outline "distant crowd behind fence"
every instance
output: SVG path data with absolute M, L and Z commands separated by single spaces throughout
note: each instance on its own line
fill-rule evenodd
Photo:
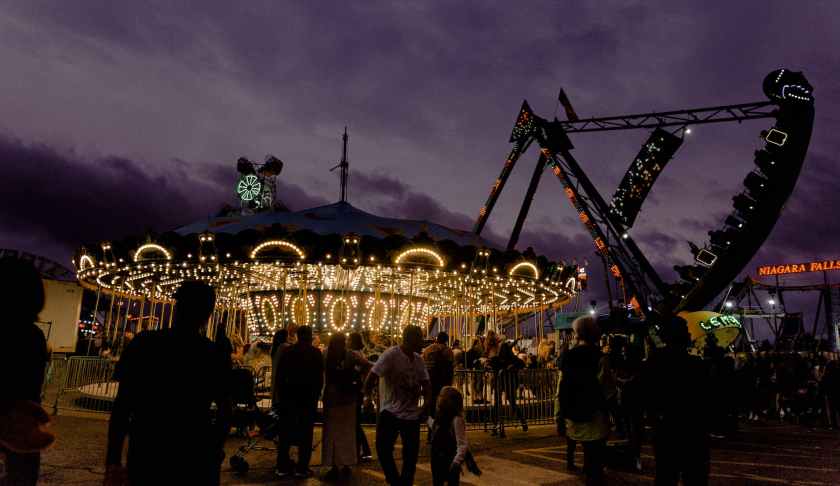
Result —
M 464 416 L 468 429 L 489 431 L 495 429 L 504 434 L 504 427 L 520 426 L 523 419 L 528 425 L 552 423 L 559 372 L 554 369 L 523 369 L 518 371 L 456 370 L 453 384 L 464 396 Z M 109 359 L 94 357 L 55 357 L 50 362 L 46 372 L 44 388 L 44 406 L 51 407 L 55 415 L 66 411 L 109 414 L 119 384 L 113 379 L 115 362 Z M 254 389 L 260 409 L 271 408 L 271 367 L 264 367 L 257 370 L 250 369 L 254 378 Z

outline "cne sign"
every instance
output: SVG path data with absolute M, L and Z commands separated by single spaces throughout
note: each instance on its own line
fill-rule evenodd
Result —
M 700 320 L 698 324 L 700 328 L 708 332 L 716 329 L 727 328 L 736 328 L 740 329 L 742 327 L 738 318 L 733 315 L 716 315 L 704 320 Z
M 719 346 L 727 347 L 735 341 L 742 331 L 742 325 L 737 316 L 729 314 L 723 314 L 707 311 L 684 312 L 684 311 L 677 314 L 681 317 L 686 320 L 689 333 L 694 346 L 698 350 L 703 348 L 706 343 L 706 335 L 713 334 L 717 337 Z
M 767 265 L 758 267 L 758 277 L 771 276 L 802 273 L 840 270 L 840 259 L 835 260 L 831 260 L 815 261 L 803 263 L 772 265 Z

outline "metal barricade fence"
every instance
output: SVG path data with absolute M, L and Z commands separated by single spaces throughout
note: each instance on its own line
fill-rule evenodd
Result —
M 499 415 L 498 420 L 502 434 L 506 425 L 516 426 L 525 423 L 531 425 L 552 423 L 554 416 L 554 405 L 559 373 L 553 369 L 525 369 L 517 371 L 500 371 L 496 376 L 495 397 L 496 406 Z
M 255 392 L 257 403 L 260 408 L 267 409 L 271 407 L 272 399 L 272 366 L 263 366 L 258 370 L 254 376 L 255 386 Z
M 53 405 L 53 410 L 56 414 L 61 410 L 68 410 L 98 413 L 110 413 L 117 392 L 118 384 L 113 378 L 115 363 L 108 359 L 96 357 L 72 357 L 67 360 L 63 379 L 60 383 Z
M 556 369 L 525 369 L 517 371 L 507 371 L 497 372 L 481 370 L 457 370 L 453 384 L 464 396 L 464 415 L 467 428 L 473 430 L 495 430 L 504 435 L 504 426 L 526 423 L 530 425 L 552 423 L 554 416 L 554 405 L 559 373 Z
M 67 363 L 67 358 L 63 355 L 52 355 L 45 369 L 43 385 L 42 384 L 41 400 L 43 404 L 53 405 L 65 378 Z
M 459 390 L 464 399 L 464 420 L 469 430 L 490 430 L 494 424 L 494 398 L 492 392 L 492 384 L 496 373 L 483 370 L 456 370 L 453 382 L 453 386 Z

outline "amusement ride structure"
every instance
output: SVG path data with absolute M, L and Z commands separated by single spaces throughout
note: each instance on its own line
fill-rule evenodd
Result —
M 806 154 L 814 118 L 812 88 L 801 73 L 780 69 L 767 76 L 762 87 L 769 101 L 689 110 L 561 121 L 539 118 L 524 101 L 510 137 L 513 146 L 472 231 L 457 231 L 430 222 L 384 218 L 361 211 L 347 202 L 348 163 L 346 130 L 341 163 L 341 198 L 339 203 L 290 213 L 277 199 L 276 179 L 284 163 L 270 155 L 262 165 L 243 158 L 236 163 L 240 175 L 235 187 L 240 207 L 157 236 L 132 236 L 80 248 L 73 260 L 80 284 L 96 292 L 96 308 L 105 313 L 105 333 L 117 334 L 133 321 L 138 329 L 171 325 L 174 290 L 186 279 L 204 280 L 216 288 L 219 301 L 208 332 L 221 327 L 246 335 L 266 336 L 279 327 L 308 324 L 329 333 L 364 330 L 393 334 L 408 323 L 449 330 L 451 335 L 467 337 L 518 319 L 519 314 L 540 316 L 548 310 L 560 310 L 579 294 L 585 275 L 577 266 L 551 261 L 528 250 L 520 253 L 515 247 L 543 171 L 550 167 L 622 289 L 625 301 L 644 314 L 654 311 L 665 313 L 702 309 L 734 279 L 768 236 L 793 189 Z M 735 210 L 702 248 L 693 248 L 697 264 L 677 269 L 684 281 L 670 285 L 662 280 L 628 233 L 659 173 L 682 144 L 682 134 L 693 124 L 730 122 L 770 118 L 774 123 L 763 132 L 764 148 L 755 153 L 756 168 L 744 178 L 745 190 L 733 198 Z M 654 129 L 609 203 L 599 194 L 573 154 L 570 134 L 628 129 Z M 518 158 L 536 141 L 541 152 L 506 250 L 498 249 L 479 237 Z M 139 315 L 130 316 L 127 303 L 140 303 Z
M 565 100 L 569 120 L 547 120 L 534 114 L 527 102 L 523 102 L 510 137 L 513 146 L 484 206 L 480 209 L 473 232 L 480 235 L 510 174 L 521 155 L 535 142 L 539 149 L 539 157 L 508 243 L 509 250 L 515 247 L 543 172 L 549 168 L 560 182 L 565 194 L 592 238 L 596 249 L 622 290 L 624 302 L 643 314 L 657 313 L 664 314 L 700 310 L 713 301 L 743 269 L 770 233 L 796 183 L 807 152 L 814 119 L 812 87 L 801 73 L 780 69 L 767 75 L 762 86 L 768 100 L 742 104 L 685 110 L 579 119 Z M 765 147 L 755 152 L 755 168 L 745 176 L 743 191 L 733 197 L 733 212 L 724 221 L 722 227 L 709 232 L 710 239 L 702 248 L 692 245 L 695 264 L 675 267 L 682 281 L 667 284 L 655 270 L 629 233 L 645 199 L 661 171 L 683 143 L 683 135 L 691 125 L 745 121 L 753 119 L 771 119 L 773 124 L 761 132 Z M 609 203 L 597 190 L 579 162 L 572 154 L 573 145 L 568 135 L 588 133 L 640 129 L 653 129 Z

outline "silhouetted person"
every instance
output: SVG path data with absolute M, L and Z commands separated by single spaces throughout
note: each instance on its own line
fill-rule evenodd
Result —
M 278 360 L 281 353 L 291 345 L 288 341 L 288 331 L 285 329 L 281 329 L 276 332 L 273 337 L 272 342 L 271 356 L 272 362 L 272 381 L 271 385 L 272 397 L 272 403 L 280 403 L 279 387 L 276 385 L 279 377 L 278 368 Z
M 509 342 L 503 342 L 500 347 L 499 353 L 488 361 L 492 369 L 496 373 L 497 381 L 494 387 L 495 399 L 494 413 L 499 414 L 502 407 L 502 393 L 506 397 L 511 409 L 520 422 L 524 432 L 528 430 L 528 426 L 522 412 L 521 408 L 517 406 L 516 400 L 519 389 L 519 371 L 525 367 L 525 363 L 514 354 L 512 349 L 513 345 Z M 504 430 L 500 423 L 498 427 L 498 433 L 503 434 Z
M 440 332 L 437 336 L 435 342 L 423 350 L 422 356 L 427 368 L 430 378 L 432 393 L 432 397 L 438 397 L 442 388 L 446 386 L 451 386 L 454 378 L 454 358 L 452 350 L 448 347 L 448 334 L 445 332 Z
M 434 405 L 428 373 L 420 354 L 423 341 L 422 330 L 416 326 L 411 325 L 404 327 L 402 344 L 390 348 L 383 353 L 373 367 L 365 383 L 365 390 L 370 392 L 378 380 L 380 384 L 380 411 L 376 433 L 376 447 L 379 460 L 388 483 L 393 486 L 409 486 L 413 484 L 420 444 L 420 426 L 428 416 L 427 409 Z M 402 471 L 398 472 L 394 457 L 394 448 L 398 435 L 402 442 Z M 419 402 L 422 395 L 425 406 L 421 409 Z
M 216 348 L 225 361 L 228 368 L 232 368 L 234 349 L 231 341 L 226 334 L 226 326 L 223 321 L 217 328 L 215 338 Z
M 308 326 L 301 326 L 297 331 L 297 342 L 278 353 L 276 370 L 275 395 L 279 398 L 273 405 L 276 411 L 286 422 L 281 424 L 275 474 L 281 478 L 293 476 L 300 478 L 308 477 L 312 475 L 309 465 L 312 453 L 313 432 L 318 403 L 324 381 L 324 363 L 321 352 L 312 343 L 312 329 Z M 289 454 L 292 443 L 298 445 L 298 461 L 296 465 L 291 461 Z
M 654 422 L 654 445 L 656 460 L 656 472 L 655 485 L 660 486 L 677 485 L 681 478 L 685 486 L 708 485 L 709 465 L 709 424 L 707 420 L 709 412 L 710 390 L 706 368 L 701 358 L 689 355 L 687 350 L 691 343 L 685 320 L 675 317 L 663 327 L 660 336 L 667 346 L 653 351 L 643 370 L 643 380 L 648 411 Z
M 37 444 L 29 444 L 32 438 L 30 432 L 35 432 L 39 424 L 48 422 L 48 417 L 40 406 L 42 385 L 48 358 L 46 341 L 42 331 L 34 323 L 43 307 L 45 298 L 43 285 L 40 276 L 31 263 L 15 258 L 5 258 L 0 261 L 0 346 L 0 423 L 0 448 L 0 452 L 6 455 L 6 479 L 0 479 L 0 484 L 16 485 L 35 485 L 38 479 L 40 459 Z M 11 452 L 13 448 L 20 452 Z M 29 424 L 22 427 L 24 422 Z
M 272 339 L 271 352 L 272 362 L 274 362 L 276 358 L 276 354 L 278 350 L 284 347 L 288 342 L 288 330 L 284 329 L 278 329 L 274 334 Z
M 840 415 L 840 362 L 833 360 L 828 362 L 820 382 L 820 387 L 825 398 L 825 407 L 827 418 L 827 424 L 830 429 L 838 429 L 838 415 Z
M 606 400 L 602 381 L 604 361 L 600 350 L 597 345 L 600 331 L 594 318 L 587 316 L 577 318 L 572 324 L 576 345 L 563 355 L 561 380 L 559 390 L 560 409 L 565 421 L 567 439 L 582 443 L 584 451 L 584 470 L 587 485 L 599 485 L 604 484 L 603 470 L 606 442 L 610 429 Z
M 364 381 L 369 369 L 361 366 L 356 366 L 355 370 L 357 374 L 357 378 L 359 385 L 357 392 L 356 417 L 356 435 L 357 455 L 360 460 L 365 461 L 372 459 L 372 452 L 368 441 L 361 424 L 362 416 L 364 409 L 364 394 L 362 388 Z M 352 332 L 349 337 L 349 348 L 363 355 L 365 346 L 361 334 L 357 332 Z
M 447 385 L 441 392 L 437 398 L 436 411 L 432 427 L 432 441 L 430 453 L 431 465 L 434 486 L 458 486 L 460 482 L 461 469 L 469 451 L 469 447 L 463 415 L 463 395 L 455 388 Z
M 224 358 L 213 343 L 202 334 L 215 305 L 215 291 L 205 283 L 187 280 L 175 291 L 176 306 L 172 328 L 139 333 L 125 349 L 116 368 L 115 377 L 120 384 L 110 419 L 106 461 L 106 484 L 119 484 L 126 471 L 120 466 L 124 442 L 128 436 L 127 474 L 131 485 L 183 484 L 210 485 L 219 483 L 220 466 L 224 456 L 223 444 L 228 431 L 230 408 L 228 385 L 230 373 L 229 361 Z M 215 421 L 211 412 L 213 401 L 219 407 Z
M 328 480 L 347 479 L 351 472 L 350 467 L 356 465 L 358 460 L 357 431 L 357 401 L 361 383 L 358 378 L 367 374 L 371 365 L 360 352 L 347 348 L 347 339 L 343 333 L 335 333 L 330 338 L 325 357 L 325 382 L 323 398 L 324 421 L 322 439 L 322 466 L 332 467 L 324 478 Z

